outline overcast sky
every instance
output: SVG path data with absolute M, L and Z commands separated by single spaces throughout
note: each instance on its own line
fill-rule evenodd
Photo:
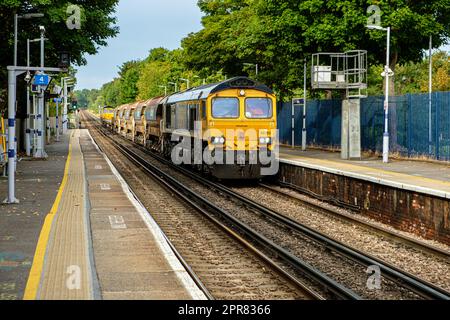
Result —
M 88 64 L 80 68 L 77 75 L 78 81 L 77 89 L 91 88 L 99 88 L 117 76 L 118 68 L 124 62 L 137 59 L 142 59 L 147 56 L 150 49 L 158 47 L 173 49 L 180 47 L 180 41 L 190 33 L 201 30 L 201 20 L 202 14 L 197 5 L 197 0 L 120 0 L 116 14 L 121 33 L 115 38 L 109 39 L 107 47 L 102 47 L 97 55 L 87 57 Z M 450 51 L 450 46 L 446 46 L 445 50 Z
M 115 38 L 108 40 L 108 46 L 100 49 L 97 55 L 87 57 L 88 65 L 78 68 L 77 74 L 78 82 L 77 89 L 92 88 L 99 88 L 117 76 L 118 68 L 123 62 L 147 57 L 149 50 L 156 47 L 164 47 L 170 49 L 178 48 L 182 39 L 190 33 L 201 30 L 201 19 L 202 15 L 197 5 L 197 0 L 121 0 L 116 13 L 120 34 Z

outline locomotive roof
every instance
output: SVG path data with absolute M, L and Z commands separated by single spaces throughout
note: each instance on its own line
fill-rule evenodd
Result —
M 164 103 L 169 103 L 169 104 L 178 102 L 196 100 L 206 99 L 210 95 L 217 92 L 229 89 L 252 89 L 259 90 L 265 92 L 269 94 L 273 94 L 273 91 L 265 85 L 257 82 L 249 78 L 245 77 L 236 77 L 231 79 L 230 79 L 217 83 L 191 88 L 185 91 L 173 94 L 167 97 L 164 101 Z

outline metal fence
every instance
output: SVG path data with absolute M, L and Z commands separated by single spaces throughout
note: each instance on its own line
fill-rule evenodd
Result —
M 431 129 L 431 143 L 429 143 L 429 101 L 428 94 L 418 94 L 390 97 L 390 150 L 403 156 L 416 157 L 424 156 L 433 159 L 450 161 L 450 92 L 435 92 L 432 96 Z M 329 148 L 339 148 L 341 141 L 341 111 L 342 105 L 341 100 L 309 100 L 307 104 L 307 144 L 312 145 Z M 384 96 L 373 96 L 361 100 L 361 141 L 363 150 L 382 152 L 382 140 L 384 128 Z M 280 103 L 278 109 L 278 126 L 280 130 L 280 141 L 284 144 L 292 144 L 291 103 Z M 295 107 L 295 143 L 298 147 L 301 143 L 302 119 L 302 107 Z

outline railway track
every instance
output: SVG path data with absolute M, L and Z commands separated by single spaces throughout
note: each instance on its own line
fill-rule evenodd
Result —
M 175 188 L 182 195 L 191 200 L 195 199 L 197 206 L 206 207 L 227 224 L 268 252 L 272 252 L 287 265 L 292 274 L 301 274 L 305 278 L 319 286 L 329 295 L 349 299 L 365 298 L 370 299 L 413 299 L 417 298 L 440 299 L 449 299 L 448 292 L 394 267 L 380 260 L 346 246 L 290 219 L 241 195 L 222 185 L 203 178 L 183 168 L 177 167 L 159 156 L 118 137 L 114 138 L 109 137 L 115 144 L 118 149 L 132 161 L 141 166 L 161 179 L 171 184 L 170 188 Z M 383 282 L 382 289 L 374 291 L 366 287 L 366 270 L 367 266 L 378 266 L 382 272 Z M 312 263 L 317 266 L 313 268 Z
M 92 136 L 102 150 L 115 160 L 115 164 L 125 177 L 133 188 L 137 198 L 141 199 L 143 204 L 151 210 L 153 216 L 165 234 L 176 254 L 197 283 L 210 299 L 238 300 L 259 299 L 304 299 L 308 300 L 324 299 L 321 295 L 309 289 L 302 283 L 282 269 L 277 264 L 232 230 L 210 215 L 207 211 L 183 196 L 183 201 L 190 203 L 191 208 L 179 201 L 174 201 L 174 196 L 177 191 L 158 177 L 152 175 L 152 179 L 145 179 L 144 175 L 136 175 L 136 171 L 141 172 L 138 165 L 126 156 L 125 160 L 123 150 L 117 149 L 117 145 L 111 144 L 110 138 L 93 125 L 89 125 Z M 84 115 L 85 122 L 87 117 Z
M 344 220 L 371 230 L 384 236 L 427 253 L 437 255 L 445 259 L 450 259 L 450 253 L 449 251 L 416 239 L 392 230 L 388 228 L 360 218 L 353 214 L 339 210 L 339 206 L 327 206 L 323 204 L 300 197 L 297 193 L 303 194 L 321 202 L 325 201 L 318 196 L 310 193 L 289 183 L 280 182 L 276 185 L 271 185 L 264 183 L 259 183 L 260 187 L 294 200 L 304 206 L 316 211 L 326 213 L 339 219 Z
M 380 259 L 423 280 L 440 288 L 442 292 L 450 291 L 450 253 L 443 245 L 427 243 L 410 237 L 401 235 L 395 230 L 374 223 L 367 218 L 359 217 L 356 213 L 328 204 L 322 203 L 315 199 L 291 190 L 281 189 L 272 185 L 253 184 L 248 186 L 233 187 L 233 190 L 244 196 L 249 197 L 266 206 L 280 214 L 320 232 L 333 239 L 364 252 L 370 252 L 372 256 Z

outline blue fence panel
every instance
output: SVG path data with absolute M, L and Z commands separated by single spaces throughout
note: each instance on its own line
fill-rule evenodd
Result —
M 410 130 L 411 134 L 409 150 L 409 155 L 416 157 L 430 154 L 429 145 L 429 100 L 428 95 L 424 94 L 417 95 L 411 96 L 410 102 L 411 118 Z M 432 119 L 435 118 L 435 108 L 433 108 L 432 113 Z M 431 121 L 434 123 L 434 120 Z
M 439 154 L 437 158 L 440 160 L 450 161 L 450 92 L 443 92 L 434 94 L 434 101 L 436 101 L 436 107 L 439 112 L 439 117 L 438 115 L 439 122 L 437 126 L 438 128 L 438 135 L 437 144 L 439 147 Z
M 419 94 L 390 97 L 389 114 L 390 151 L 404 156 L 417 157 L 424 156 L 436 159 L 450 161 L 450 92 L 437 92 L 432 94 L 431 131 L 431 142 L 429 135 L 429 94 Z M 307 104 L 307 143 L 311 145 L 336 148 L 340 147 L 341 133 L 341 118 L 342 102 L 338 100 L 309 100 Z M 363 150 L 382 152 L 382 146 L 384 127 L 384 96 L 373 96 L 361 100 L 361 142 Z M 291 103 L 280 103 L 278 110 L 278 125 L 280 132 L 280 141 L 284 144 L 292 144 Z M 302 122 L 302 107 L 295 107 L 295 146 L 301 146 Z
M 369 97 L 361 100 L 361 145 L 364 150 L 377 150 L 382 149 L 382 140 L 384 129 L 384 112 L 383 105 L 384 97 Z
M 291 122 L 292 124 L 291 118 L 292 120 L 291 113 L 291 107 L 286 103 L 278 103 L 277 113 L 278 123 L 279 135 L 280 143 L 283 144 L 290 144 L 292 143 L 291 138 L 291 128 L 292 130 Z

